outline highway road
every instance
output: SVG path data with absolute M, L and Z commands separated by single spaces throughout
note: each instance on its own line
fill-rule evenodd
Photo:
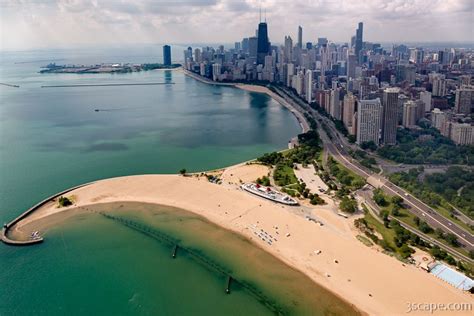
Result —
M 395 220 L 400 223 L 401 226 L 413 233 L 416 234 L 425 241 L 431 244 L 437 245 L 437 246 L 451 254 L 458 259 L 465 260 L 472 263 L 473 260 L 461 253 L 456 250 L 452 247 L 449 247 L 433 238 L 410 226 L 401 221 L 397 218 L 389 215 L 389 220 Z M 380 213 L 380 209 L 375 203 L 372 199 L 371 193 L 367 190 L 358 190 L 358 194 L 367 205 L 372 212 L 373 214 L 374 210 L 378 213 Z M 375 213 L 376 217 L 381 223 L 381 219 Z
M 440 228 L 446 232 L 452 233 L 457 236 L 459 242 L 469 250 L 474 249 L 474 236 L 463 228 L 454 223 L 447 218 L 439 214 L 424 203 L 406 191 L 392 183 L 385 178 L 377 174 L 365 167 L 361 165 L 348 154 L 345 149 L 352 145 L 340 136 L 338 131 L 332 126 L 332 122 L 327 118 L 322 116 L 311 108 L 301 100 L 286 96 L 285 99 L 295 105 L 295 108 L 312 113 L 317 119 L 325 122 L 328 127 L 332 132 L 333 137 L 330 139 L 318 124 L 318 131 L 325 148 L 336 160 L 352 171 L 373 183 L 374 182 L 379 183 L 380 188 L 390 195 L 397 195 L 403 198 L 406 204 L 410 206 L 409 211 L 426 222 L 431 226 L 435 228 Z

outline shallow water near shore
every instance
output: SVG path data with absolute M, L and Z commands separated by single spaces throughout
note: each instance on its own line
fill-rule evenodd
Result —
M 41 220 L 30 225 L 46 229 L 47 242 L 37 247 L 24 263 L 23 269 L 37 269 L 32 277 L 23 281 L 24 286 L 20 293 L 14 291 L 8 293 L 6 302 L 8 306 L 16 306 L 15 301 L 21 301 L 20 297 L 31 294 L 34 299 L 29 305 L 32 311 L 48 311 L 48 315 L 58 315 L 67 310 L 73 310 L 81 314 L 88 312 L 105 314 L 164 315 L 268 315 L 276 314 L 291 315 L 351 315 L 356 313 L 348 304 L 311 281 L 301 273 L 287 266 L 243 237 L 225 230 L 197 215 L 180 209 L 150 204 L 134 203 L 111 203 L 91 206 L 76 215 L 71 211 Z M 228 274 L 236 279 L 231 284 L 231 295 L 225 294 Z M 24 248 L 14 248 L 10 256 L 21 256 Z M 174 260 L 171 256 L 175 245 L 179 245 Z M 23 315 L 29 312 L 18 307 L 16 311 Z M 52 256 L 51 247 L 57 249 Z M 52 222 L 56 222 L 53 227 L 47 228 Z

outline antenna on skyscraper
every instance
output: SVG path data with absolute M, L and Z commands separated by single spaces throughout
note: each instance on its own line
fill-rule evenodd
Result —
M 261 10 L 261 3 L 260 1 L 259 14 L 259 20 L 260 24 L 262 22 L 261 15 L 262 17 Z
M 266 7 L 264 10 L 264 21 L 266 24 Z

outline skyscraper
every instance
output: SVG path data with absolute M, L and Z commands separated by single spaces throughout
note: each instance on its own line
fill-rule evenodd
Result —
M 331 89 L 330 96 L 330 103 L 329 114 L 333 117 L 338 120 L 341 120 L 341 114 L 342 116 L 340 97 L 341 93 L 341 89 L 336 87 L 337 88 Z
M 166 45 L 164 46 L 163 47 L 163 65 L 167 66 L 171 66 L 171 46 L 167 45 Z
M 432 96 L 431 92 L 426 91 L 422 91 L 421 93 L 420 91 L 420 99 L 423 101 L 424 105 L 424 111 L 426 112 L 430 112 L 432 109 Z
M 396 145 L 396 135 L 398 123 L 398 102 L 399 88 L 386 88 L 383 93 L 383 103 L 382 101 L 383 109 L 383 116 L 382 127 L 383 143 L 387 145 Z
M 465 115 L 471 114 L 474 103 L 474 87 L 472 86 L 463 85 L 455 91 L 455 112 L 458 113 L 467 114 Z
M 313 84 L 312 77 L 313 79 L 313 74 L 312 70 L 308 69 L 307 71 L 306 69 L 305 80 L 305 88 L 306 90 L 305 94 L 307 103 L 311 103 L 312 101 L 313 88 Z
M 168 45 L 164 45 L 163 48 L 163 64 L 167 66 L 170 66 L 171 64 L 171 47 Z
M 242 41 L 241 45 L 242 49 L 242 50 L 244 53 L 248 53 L 249 49 L 249 40 L 248 38 L 244 38 Z
M 348 131 L 351 135 L 355 134 L 354 125 L 354 117 L 356 102 L 356 97 L 351 93 L 349 93 L 344 96 L 343 105 L 343 110 L 342 119 L 344 124 Z
M 410 101 L 405 102 L 403 106 L 403 116 L 402 125 L 407 128 L 409 128 L 415 126 L 418 118 L 417 117 L 417 105 L 414 101 L 408 100 Z
M 429 74 L 429 76 L 431 80 L 430 81 L 432 84 L 432 95 L 434 96 L 438 96 L 442 97 L 446 95 L 447 94 L 446 83 L 445 75 L 440 74 L 436 73 L 432 73 L 434 74 Z
M 383 109 L 379 98 L 372 100 L 363 100 L 359 101 L 358 109 L 357 114 L 357 143 L 360 144 L 371 141 L 378 145 L 380 142 L 380 138 L 382 123 L 382 119 Z
M 249 56 L 255 58 L 257 58 L 258 45 L 258 41 L 257 37 L 251 37 L 248 39 L 249 47 Z
M 299 26 L 298 29 L 298 44 L 297 44 L 300 49 L 302 48 L 302 35 L 303 31 L 301 26 Z
M 264 62 L 265 56 L 269 54 L 270 49 L 270 45 L 268 37 L 267 23 L 265 22 L 260 22 L 258 26 L 258 35 L 257 56 L 257 64 L 264 64 Z
M 293 59 L 293 42 L 291 37 L 289 36 L 285 36 L 285 38 L 284 45 L 285 43 L 284 50 L 284 61 L 288 63 L 292 63 Z
M 363 44 L 363 23 L 361 22 L 359 22 L 358 27 L 356 31 L 355 48 L 355 55 L 356 55 L 359 62 L 360 64 L 361 62 L 361 52 Z
M 356 55 L 350 54 L 348 56 L 347 63 L 347 67 L 346 65 L 347 71 L 347 77 L 350 78 L 355 78 L 355 71 L 357 62 L 357 58 Z

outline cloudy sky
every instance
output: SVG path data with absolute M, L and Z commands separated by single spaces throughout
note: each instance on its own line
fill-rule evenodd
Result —
M 284 35 L 289 34 L 295 39 L 298 24 L 304 28 L 304 41 L 314 41 L 319 37 L 326 37 L 336 42 L 349 42 L 358 21 L 363 21 L 365 25 L 364 40 L 389 42 L 440 41 L 473 41 L 474 33 L 474 0 L 261 0 L 64 0 L 0 0 L 0 30 L 1 40 L 0 49 L 22 49 L 52 47 L 64 47 L 87 44 L 148 43 L 230 43 L 253 34 L 259 19 L 259 3 L 266 10 L 271 42 L 282 43 Z

